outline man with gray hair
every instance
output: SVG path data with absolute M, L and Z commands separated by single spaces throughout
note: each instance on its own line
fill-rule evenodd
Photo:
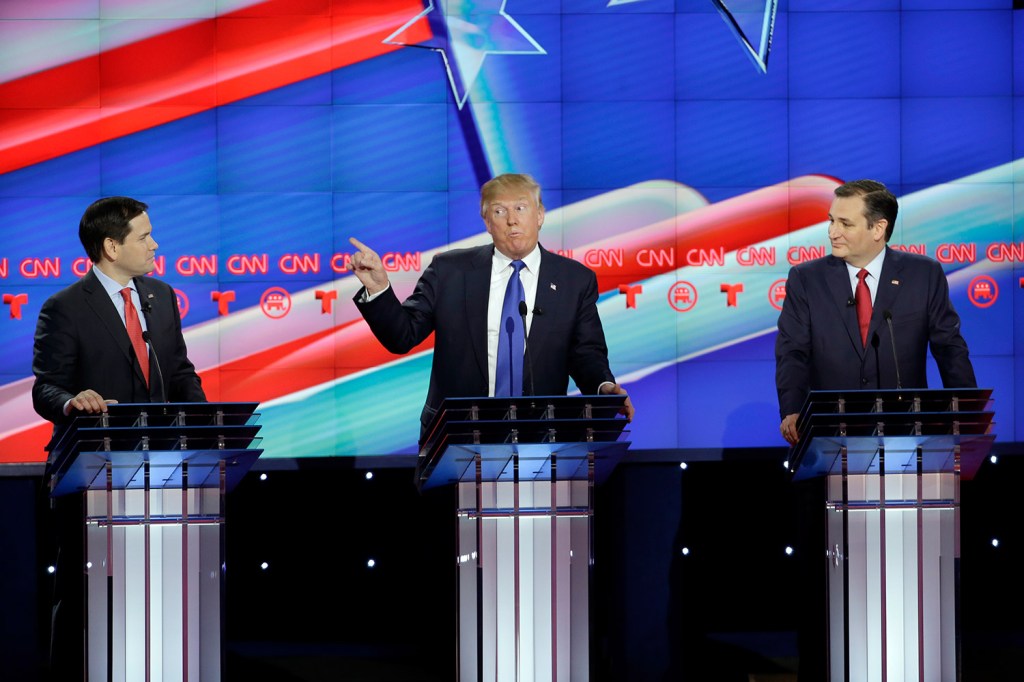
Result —
M 571 376 L 583 394 L 626 393 L 611 373 L 602 325 L 597 310 L 598 287 L 595 273 L 582 264 L 544 249 L 538 242 L 545 215 L 540 186 L 529 175 L 507 174 L 495 177 L 481 187 L 481 216 L 493 243 L 486 246 L 455 250 L 437 255 L 421 276 L 412 294 L 402 303 L 397 299 L 378 254 L 355 238 L 350 240 L 358 250 L 351 256 L 354 273 L 364 286 L 353 299 L 378 340 L 392 353 L 404 354 L 435 332 L 433 364 L 426 402 L 421 415 L 421 435 L 446 397 L 565 395 Z M 524 336 L 527 340 L 532 369 L 523 367 Z M 628 398 L 623 412 L 631 419 L 634 411 Z

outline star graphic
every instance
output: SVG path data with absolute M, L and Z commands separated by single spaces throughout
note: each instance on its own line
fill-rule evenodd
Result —
M 430 0 L 429 6 L 384 40 L 384 44 L 403 45 L 434 50 L 441 55 L 459 109 L 462 109 L 488 55 L 548 54 L 505 10 L 506 0 L 440 0 L 440 5 Z M 406 34 L 416 35 L 415 27 L 422 19 L 426 19 L 433 34 L 432 38 L 411 42 L 405 39 Z
M 729 0 L 729 6 L 722 0 L 710 0 L 720 12 L 723 19 L 732 30 L 746 53 L 751 59 L 758 70 L 763 74 L 767 72 L 767 65 L 773 37 L 778 4 L 778 0 Z
M 751 59 L 758 70 L 763 74 L 767 72 L 767 64 L 772 42 L 778 5 L 778 0 L 727 0 L 710 0 L 719 11 L 723 19 L 736 36 L 743 50 Z M 612 7 L 642 2 L 646 0 L 608 0 L 606 7 Z

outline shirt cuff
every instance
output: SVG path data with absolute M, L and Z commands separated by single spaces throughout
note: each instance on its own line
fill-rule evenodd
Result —
M 364 288 L 359 300 L 359 303 L 367 303 L 373 301 L 390 288 L 390 281 L 382 290 L 371 295 L 369 295 L 365 287 Z

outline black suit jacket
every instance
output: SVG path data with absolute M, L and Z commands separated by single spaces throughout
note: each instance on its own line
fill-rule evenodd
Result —
M 432 332 L 436 333 L 432 370 L 426 403 L 420 420 L 424 428 L 430 423 L 443 398 L 488 396 L 487 318 L 491 268 L 494 245 L 445 252 L 436 256 L 420 278 L 412 295 L 400 304 L 392 287 L 371 302 L 360 302 L 365 290 L 360 290 L 353 299 L 378 340 L 392 353 L 405 354 Z M 609 367 L 606 343 L 596 304 L 598 293 L 596 275 L 582 264 L 542 249 L 535 310 L 527 343 L 533 370 L 533 395 L 565 395 L 570 375 L 583 394 L 595 394 L 602 383 L 615 381 Z M 524 368 L 524 388 L 530 388 L 530 372 Z
M 895 388 L 897 380 L 890 332 L 883 313 L 891 311 L 902 386 L 906 388 L 927 388 L 926 353 L 929 344 L 945 387 L 976 387 L 976 381 L 966 342 L 960 332 L 960 320 L 950 301 L 947 279 L 940 265 L 930 258 L 887 248 L 873 307 L 866 349 L 862 344 L 846 262 L 831 255 L 792 267 L 787 281 L 786 298 L 778 322 L 776 346 L 776 380 L 781 417 L 799 412 L 809 390 Z M 877 333 L 877 347 L 872 341 Z
M 202 402 L 206 400 L 200 380 L 187 356 L 175 293 L 168 284 L 148 277 L 135 278 L 135 284 L 143 305 L 151 346 L 150 354 L 151 380 L 147 387 L 125 327 L 113 303 L 91 269 L 84 277 L 51 297 L 43 305 L 38 319 L 34 343 L 33 370 L 35 377 L 33 401 L 36 412 L 58 426 L 70 420 L 63 413 L 63 405 L 81 390 L 92 389 L 104 398 L 123 402 Z M 159 360 L 161 372 L 157 372 L 155 364 Z

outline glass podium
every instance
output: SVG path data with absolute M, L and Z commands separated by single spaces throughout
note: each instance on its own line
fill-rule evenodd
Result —
M 607 477 L 630 446 L 622 439 L 626 420 L 616 416 L 624 404 L 625 396 L 521 397 L 446 399 L 426 433 L 417 468 L 417 481 L 421 489 L 443 486 L 457 486 L 458 680 L 463 681 L 545 680 L 589 680 L 589 585 L 593 554 L 592 529 L 595 485 Z
M 107 414 L 78 416 L 64 429 L 51 453 L 47 476 L 52 497 L 81 495 L 84 512 L 84 642 L 87 679 L 116 681 L 187 680 L 217 681 L 222 678 L 221 648 L 225 497 L 260 456 L 256 403 L 164 403 L 156 404 L 110 404 Z
M 788 465 L 794 480 L 826 476 L 826 544 L 823 556 L 827 572 L 829 680 L 835 681 L 932 680 L 960 680 L 960 652 L 958 630 L 960 550 L 960 482 L 972 478 L 993 444 L 991 389 L 812 391 L 798 419 L 799 442 L 791 449 Z

